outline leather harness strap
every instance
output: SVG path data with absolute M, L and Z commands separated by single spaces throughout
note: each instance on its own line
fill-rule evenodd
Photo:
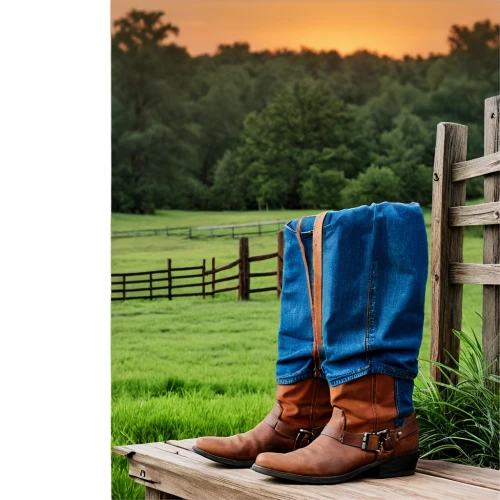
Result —
M 321 434 L 327 436 L 347 445 L 360 448 L 367 451 L 371 451 L 380 452 L 382 449 L 386 451 L 392 450 L 394 443 L 405 437 L 418 431 L 418 420 L 415 418 L 406 424 L 394 430 L 387 429 L 377 432 L 353 433 L 325 426 Z
M 328 212 L 323 212 L 316 217 L 313 230 L 313 273 L 314 277 L 313 281 L 314 291 L 314 301 L 315 305 L 313 321 L 315 325 L 314 330 L 316 339 L 315 345 L 317 357 L 319 360 L 319 348 L 323 345 L 322 334 L 322 276 L 323 264 L 322 260 L 323 252 L 323 223 Z
M 299 220 L 296 227 L 296 233 L 304 264 L 306 274 L 310 306 L 312 319 L 313 337 L 313 356 L 315 363 L 314 376 L 320 377 L 320 360 L 319 349 L 322 344 L 322 259 L 323 233 L 323 226 L 324 220 L 328 212 L 324 212 L 316 216 L 313 229 L 313 289 L 311 289 L 311 282 L 309 268 L 306 257 L 305 248 L 301 236 L 301 228 L 304 217 Z
M 278 415 L 281 413 L 279 407 L 275 406 L 270 414 L 269 413 L 263 421 L 267 424 L 282 436 L 296 441 L 296 448 L 311 441 L 315 438 L 320 435 L 324 427 L 318 427 L 310 429 L 301 428 L 290 425 L 280 419 Z

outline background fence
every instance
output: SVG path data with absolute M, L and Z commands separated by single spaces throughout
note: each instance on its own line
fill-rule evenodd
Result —
M 111 273 L 111 301 L 122 300 L 167 298 L 171 300 L 178 297 L 200 297 L 214 296 L 219 293 L 238 291 L 238 299 L 247 301 L 252 293 L 267 292 L 275 291 L 279 299 L 281 294 L 283 269 L 283 232 L 278 232 L 277 237 L 277 252 L 268 254 L 250 257 L 248 238 L 244 237 L 240 238 L 239 247 L 239 258 L 233 262 L 217 268 L 215 258 L 211 258 L 211 267 L 207 267 L 206 259 L 203 259 L 201 266 L 173 267 L 171 258 L 167 262 L 167 269 L 150 271 L 127 273 Z M 267 261 L 276 258 L 276 270 L 263 272 L 251 272 L 250 265 L 257 262 Z M 251 289 L 251 278 L 266 278 L 275 277 L 274 285 Z M 235 268 L 234 274 L 220 276 Z
M 193 227 L 163 228 L 120 231 L 112 231 L 111 238 L 124 238 L 154 236 L 182 236 L 188 238 L 195 238 L 236 237 L 274 233 L 281 230 L 287 221 L 266 221 L 268 222 L 248 223 L 244 224 L 228 225 Z

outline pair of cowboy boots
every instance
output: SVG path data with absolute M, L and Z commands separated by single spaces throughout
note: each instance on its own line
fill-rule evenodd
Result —
M 427 270 L 427 240 L 422 213 L 418 204 L 381 203 L 291 221 L 285 228 L 285 254 L 280 326 L 278 338 L 277 389 L 276 403 L 270 414 L 251 431 L 231 437 L 201 437 L 192 449 L 206 458 L 232 467 L 249 467 L 262 474 L 310 484 L 332 484 L 358 477 L 393 477 L 413 474 L 418 460 L 418 426 L 412 403 L 413 381 L 418 371 L 417 358 L 422 339 L 424 299 Z

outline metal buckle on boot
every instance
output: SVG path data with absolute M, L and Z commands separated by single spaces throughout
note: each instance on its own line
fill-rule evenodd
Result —
M 361 450 L 374 451 L 377 453 L 380 453 L 383 447 L 384 442 L 391 438 L 390 429 L 386 429 L 376 432 L 365 432 L 363 435 Z M 373 435 L 378 436 L 379 439 L 378 448 L 373 450 L 368 448 L 369 437 Z
M 310 435 L 311 437 L 315 434 L 313 432 L 307 429 L 300 428 L 295 441 L 295 449 L 297 449 L 302 443 L 304 439 L 304 435 Z M 309 440 L 310 442 L 310 438 L 309 436 Z M 299 440 L 300 437 L 300 442 Z

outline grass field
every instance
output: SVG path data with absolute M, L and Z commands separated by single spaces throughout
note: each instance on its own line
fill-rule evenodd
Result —
M 178 439 L 210 434 L 228 435 L 246 430 L 258 422 L 270 409 L 274 400 L 274 367 L 277 351 L 276 335 L 279 319 L 279 304 L 274 293 L 255 294 L 249 302 L 237 302 L 235 293 L 227 293 L 214 298 L 118 302 L 112 303 L 112 445 Z M 161 236 L 112 240 L 112 272 L 145 271 L 165 268 L 166 258 L 172 258 L 175 265 L 199 265 L 202 259 L 216 257 L 219 266 L 238 258 L 238 241 L 229 238 L 188 240 L 183 238 Z M 112 230 L 241 223 L 294 218 L 306 213 L 297 211 L 196 213 L 165 211 L 156 216 L 112 215 Z M 115 499 L 144 498 L 144 489 L 128 478 L 126 459 L 112 455 L 112 494 Z M 472 285 L 464 288 L 464 330 L 480 332 L 480 320 L 482 287 Z M 464 253 L 466 262 L 482 262 L 482 241 L 477 230 L 466 231 Z M 250 237 L 250 255 L 274 252 L 276 248 L 276 237 L 272 235 Z M 420 359 L 429 359 L 430 292 L 427 287 L 424 339 Z M 260 262 L 258 270 L 274 270 L 275 261 Z M 430 213 L 425 211 L 425 219 L 430 233 Z M 261 282 L 264 287 L 272 278 Z

